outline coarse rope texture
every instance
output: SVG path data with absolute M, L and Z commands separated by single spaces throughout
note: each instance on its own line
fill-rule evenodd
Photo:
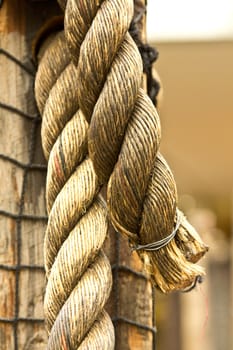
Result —
M 93 163 L 100 184 L 107 183 L 107 203 L 110 218 L 116 230 L 127 236 L 132 246 L 143 245 L 161 240 L 170 235 L 176 225 L 177 215 L 177 194 L 176 185 L 171 170 L 159 151 L 161 134 L 159 117 L 155 108 L 146 93 L 140 88 L 142 80 L 142 60 L 137 47 L 128 31 L 133 17 L 134 9 L 133 0 L 65 0 L 58 1 L 65 13 L 64 23 L 67 46 L 73 61 L 77 68 L 77 79 L 79 83 L 76 92 L 79 105 L 89 125 L 88 134 L 88 154 Z M 208 249 L 197 233 L 184 216 L 174 238 L 165 246 L 157 251 L 138 251 L 153 282 L 161 291 L 166 292 L 184 289 L 192 284 L 198 276 L 204 274 L 203 268 L 195 264 Z M 68 87 L 67 94 L 71 93 Z
M 103 309 L 110 293 L 112 281 L 111 267 L 108 260 L 102 250 L 102 246 L 107 234 L 108 226 L 106 205 L 99 194 L 100 186 L 91 161 L 87 153 L 87 135 L 88 125 L 78 105 L 77 94 L 78 87 L 77 70 L 70 59 L 65 40 L 64 33 L 60 32 L 47 42 L 46 49 L 41 48 L 39 58 L 39 65 L 35 83 L 35 94 L 38 107 L 42 117 L 42 142 L 44 153 L 48 161 L 48 168 L 46 190 L 47 209 L 49 216 L 44 245 L 46 274 L 48 281 L 46 288 L 44 305 L 46 325 L 49 333 L 48 350 L 68 349 L 77 350 L 101 349 L 110 350 L 114 348 L 114 331 L 112 323 L 108 315 Z
M 146 9 L 146 0 L 134 0 L 134 17 L 130 25 L 129 30 L 130 34 L 134 40 L 142 57 L 144 78 L 144 88 L 149 96 L 156 107 L 159 107 L 160 102 L 162 95 L 162 88 L 160 79 L 158 74 L 155 68 L 154 62 L 158 59 L 159 54 L 156 48 L 149 45 L 146 41 L 145 35 L 146 15 L 145 17 Z

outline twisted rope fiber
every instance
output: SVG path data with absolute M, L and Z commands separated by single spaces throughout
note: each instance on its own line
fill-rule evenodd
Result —
M 93 162 L 96 174 L 101 183 L 108 182 L 107 200 L 110 217 L 113 224 L 117 230 L 128 237 L 132 245 L 144 245 L 161 240 L 169 235 L 175 227 L 177 218 L 177 194 L 175 182 L 169 166 L 159 151 L 161 135 L 159 118 L 156 110 L 146 93 L 140 89 L 142 78 L 142 61 L 136 45 L 128 32 L 134 9 L 132 0 L 102 0 L 84 1 L 71 0 L 65 1 L 59 0 L 60 5 L 65 11 L 65 34 L 68 47 L 74 63 L 77 65 L 78 86 L 76 91 L 80 107 L 90 125 L 88 133 L 88 144 L 89 156 Z M 197 276 L 205 274 L 203 269 L 194 264 L 208 250 L 195 230 L 184 217 L 174 238 L 166 246 L 155 252 L 143 251 L 138 252 L 151 276 L 153 282 L 162 292 L 183 289 L 193 284 Z
M 87 136 L 88 124 L 78 106 L 76 92 L 78 88 L 77 70 L 71 62 L 66 47 L 64 33 L 60 31 L 46 49 L 41 48 L 40 61 L 35 83 L 35 93 L 38 107 L 42 116 L 42 142 L 45 156 L 48 160 L 48 167 L 46 191 L 47 207 L 49 216 L 45 239 L 45 267 L 48 280 L 45 296 L 45 317 L 49 334 L 48 349 L 102 349 L 111 350 L 114 346 L 114 332 L 112 322 L 103 308 L 109 296 L 112 280 L 110 264 L 101 249 L 107 233 L 107 212 L 104 202 L 98 193 L 100 188 L 92 163 L 87 154 Z

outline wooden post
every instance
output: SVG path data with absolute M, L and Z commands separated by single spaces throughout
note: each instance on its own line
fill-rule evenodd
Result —
M 113 268 L 113 289 L 107 306 L 107 310 L 114 321 L 116 334 L 116 341 L 115 350 L 139 350 L 141 349 L 150 350 L 154 349 L 153 340 L 154 342 L 152 329 L 153 325 L 153 315 L 152 288 L 150 283 L 143 273 L 143 268 L 139 259 L 135 252 L 131 254 L 127 240 L 118 234 L 111 227 L 110 232 L 110 236 L 105 245 L 105 249 L 110 259 L 111 264 Z
M 217 217 L 215 212 L 208 209 L 199 209 L 197 208 L 190 211 L 190 220 L 202 235 L 207 243 L 211 248 L 209 253 L 202 262 L 202 266 L 204 266 L 206 271 L 206 276 L 203 284 L 199 285 L 190 293 L 185 293 L 180 295 L 181 314 L 181 349 L 184 350 L 188 349 L 193 350 L 200 348 L 207 350 L 216 349 L 230 349 L 230 334 L 229 330 L 230 320 L 230 309 L 229 304 L 231 296 L 230 291 L 230 281 L 229 277 L 230 263 L 230 247 L 226 240 L 225 233 L 216 225 L 217 221 Z
M 58 7 L 55 1 L 43 2 L 8 0 L 1 1 L 0 16 L 0 122 L 0 176 L 1 180 L 0 193 L 0 350 L 23 349 L 44 349 L 47 341 L 47 337 L 43 322 L 43 299 L 45 280 L 43 268 L 43 239 L 46 223 L 43 218 L 46 214 L 44 196 L 45 172 L 41 169 L 30 169 L 26 165 L 30 163 L 41 164 L 43 160 L 40 144 L 40 127 L 39 123 L 29 118 L 37 115 L 33 94 L 33 76 L 13 60 L 5 54 L 5 50 L 33 71 L 33 67 L 30 61 L 32 40 L 40 27 L 51 15 L 57 13 Z M 17 160 L 21 165 L 6 158 L 5 156 Z M 14 108 L 23 112 L 24 116 L 20 115 Z M 27 217 L 34 216 L 33 220 Z M 37 220 L 35 217 L 40 216 Z
M 105 247 L 113 267 L 113 290 L 108 305 L 108 311 L 115 322 L 116 338 L 116 350 L 155 350 L 155 334 L 153 331 L 154 319 L 153 290 L 151 284 L 143 272 L 143 267 L 139 258 L 135 252 L 131 253 L 129 247 L 127 239 L 117 234 L 111 226 L 110 233 L 110 237 L 107 241 Z M 146 41 L 146 28 L 145 13 L 139 20 L 138 26 L 142 41 Z M 135 0 L 135 18 L 145 8 L 146 0 Z M 144 90 L 146 86 L 146 76 L 144 76 L 143 84 Z
M 10 349 L 44 349 L 48 340 L 43 323 L 43 298 L 45 282 L 43 269 L 35 268 L 43 265 L 43 241 L 46 222 L 42 220 L 30 220 L 18 217 L 22 215 L 45 216 L 44 188 L 45 184 L 45 173 L 20 167 L 0 156 L 0 177 L 2 181 L 0 189 L 0 350 Z M 152 328 L 153 320 L 152 288 L 150 283 L 141 272 L 143 268 L 135 252 L 131 254 L 126 240 L 119 236 L 112 230 L 111 235 L 111 241 L 106 242 L 113 266 L 114 284 L 109 309 L 116 325 L 116 349 L 127 350 L 149 350 L 154 349 Z M 31 43 L 37 31 L 46 20 L 59 11 L 55 1 L 4 0 L 0 11 L 0 47 L 9 52 L 30 67 Z M 44 162 L 40 145 L 40 132 L 39 127 L 36 135 L 32 133 L 33 122 L 27 117 L 23 118 L 0 104 L 0 153 L 16 159 L 23 164 Z M 33 96 L 33 77 L 11 60 L 1 53 L 0 58 L 0 102 L 22 111 L 29 116 L 33 116 L 37 114 Z M 36 141 L 34 155 L 31 149 L 32 140 Z M 13 213 L 14 217 L 7 217 L 5 212 Z M 145 1 L 140 0 L 139 7 L 144 5 Z

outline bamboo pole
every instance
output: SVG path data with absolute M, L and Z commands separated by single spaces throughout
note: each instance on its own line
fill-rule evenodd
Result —
M 0 157 L 0 176 L 1 180 L 0 193 L 0 285 L 0 350 L 10 349 L 40 349 L 45 348 L 47 337 L 43 323 L 44 272 L 42 268 L 28 268 L 28 265 L 43 266 L 43 238 L 46 224 L 44 220 L 28 220 L 16 217 L 21 214 L 37 216 L 45 216 L 44 188 L 45 178 L 45 173 L 20 167 Z M 39 2 L 10 0 L 12 1 L 3 1 L 0 10 L 0 48 L 10 53 L 28 67 L 33 68 L 30 62 L 31 52 L 31 42 L 36 32 L 46 19 L 59 10 L 54 1 L 47 3 Z M 24 164 L 32 163 L 43 163 L 43 158 L 40 145 L 40 135 L 39 124 L 36 131 L 36 124 L 27 117 L 23 117 L 1 105 L 0 110 L 0 153 L 15 159 Z M 35 116 L 37 112 L 33 96 L 33 77 L 21 67 L 10 59 L 1 50 L 0 59 L 0 102 L 18 109 L 29 116 Z M 6 216 L 3 211 L 15 214 L 15 218 Z M 31 149 L 32 145 L 35 146 L 35 152 Z

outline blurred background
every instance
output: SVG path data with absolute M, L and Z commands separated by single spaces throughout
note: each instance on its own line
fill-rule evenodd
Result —
M 163 90 L 159 111 L 162 124 L 162 151 L 171 166 L 177 182 L 179 197 L 179 204 L 210 247 L 210 251 L 202 261 L 206 269 L 206 277 L 203 283 L 190 293 L 178 293 L 167 296 L 157 295 L 156 311 L 158 334 L 158 350 L 233 350 L 233 271 L 232 267 L 233 255 L 232 230 L 233 224 L 233 139 L 232 135 L 233 125 L 233 0 L 227 0 L 198 0 L 194 1 L 176 0 L 148 0 L 147 29 L 149 42 L 159 50 L 159 58 L 155 66 L 161 78 Z

